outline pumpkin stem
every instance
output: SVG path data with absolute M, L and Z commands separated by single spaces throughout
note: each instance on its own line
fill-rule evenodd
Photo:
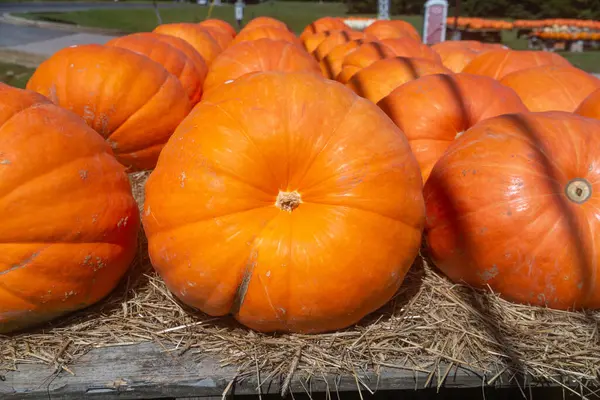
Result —
M 290 192 L 282 192 L 280 191 L 277 197 L 275 205 L 279 208 L 284 211 L 290 212 L 297 208 L 301 202 L 301 198 L 300 194 L 296 191 Z
M 566 196 L 572 201 L 578 204 L 581 204 L 585 202 L 590 198 L 592 193 L 592 189 L 591 185 L 587 180 L 580 178 L 575 178 L 568 183 L 565 190 Z

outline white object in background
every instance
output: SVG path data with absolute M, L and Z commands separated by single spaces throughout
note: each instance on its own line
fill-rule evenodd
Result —
M 430 45 L 445 41 L 446 37 L 446 22 L 448 10 L 448 4 L 447 0 L 428 0 L 425 4 L 425 10 L 423 32 L 423 43 Z
M 374 22 L 377 20 L 373 18 L 367 19 L 369 18 L 363 18 L 359 19 L 347 18 L 349 19 L 344 19 L 343 22 L 349 27 L 354 30 L 362 31 Z
M 390 0 L 378 0 L 378 19 L 389 20 L 390 18 L 389 14 L 389 10 Z

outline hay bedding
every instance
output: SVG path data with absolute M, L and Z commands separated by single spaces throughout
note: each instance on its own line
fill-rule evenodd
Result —
M 318 377 L 327 374 L 350 374 L 356 376 L 385 366 L 429 373 L 430 385 L 441 385 L 443 378 L 432 379 L 441 362 L 445 367 L 441 372 L 442 378 L 450 373 L 451 367 L 463 367 L 484 375 L 486 382 L 491 385 L 504 371 L 520 378 L 524 375 L 564 385 L 565 379 L 578 382 L 582 393 L 592 393 L 600 378 L 600 312 L 575 313 L 511 304 L 490 293 L 483 293 L 452 283 L 429 266 L 426 256 L 419 256 L 398 293 L 391 302 L 353 327 L 334 333 L 311 335 L 292 334 L 266 335 L 253 332 L 239 325 L 231 318 L 214 318 L 189 309 L 175 299 L 152 269 L 148 258 L 145 239 L 141 234 L 140 248 L 132 270 L 117 290 L 100 304 L 66 317 L 52 325 L 29 332 L 0 338 L 0 370 L 14 369 L 18 363 L 45 363 L 73 374 L 68 365 L 93 348 L 138 343 L 144 341 L 158 341 L 166 349 L 177 354 L 191 352 L 200 356 L 213 355 L 224 365 L 239 366 L 240 376 L 254 373 L 260 368 L 263 383 L 275 376 L 289 378 L 292 374 Z M 132 174 L 134 193 L 141 204 L 143 200 L 143 185 L 147 176 L 143 174 Z

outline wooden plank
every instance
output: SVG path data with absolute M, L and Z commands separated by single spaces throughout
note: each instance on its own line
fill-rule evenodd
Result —
M 96 349 L 88 353 L 69 366 L 74 375 L 65 372 L 55 373 L 52 367 L 36 364 L 20 364 L 16 371 L 6 372 L 0 381 L 0 399 L 35 400 L 61 399 L 68 400 L 91 398 L 100 400 L 125 399 L 149 399 L 221 396 L 228 385 L 234 394 L 257 394 L 257 376 L 251 376 L 230 385 L 236 376 L 236 370 L 232 367 L 221 368 L 216 360 L 210 357 L 202 358 L 189 354 L 181 356 L 164 352 L 156 343 L 143 343 L 136 345 Z M 393 368 L 383 368 L 378 376 L 372 372 L 359 375 L 316 377 L 309 380 L 305 377 L 295 376 L 290 386 L 291 392 L 304 393 L 356 391 L 358 387 L 365 393 L 378 390 L 421 389 L 429 379 L 430 387 L 436 387 L 445 376 L 444 387 L 470 388 L 482 386 L 482 376 L 466 370 L 443 365 L 436 369 L 439 375 L 430 377 L 426 374 Z M 280 393 L 284 377 L 262 384 L 261 394 Z M 503 375 L 493 381 L 495 387 L 512 386 L 508 378 Z M 520 385 L 527 384 L 521 381 Z

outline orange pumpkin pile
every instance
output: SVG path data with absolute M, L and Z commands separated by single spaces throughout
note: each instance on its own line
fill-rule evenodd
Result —
M 115 287 L 135 255 L 140 218 L 125 172 L 152 170 L 146 188 L 142 219 L 152 265 L 180 301 L 213 316 L 231 315 L 256 331 L 323 332 L 348 327 L 391 300 L 418 254 L 423 237 L 436 266 L 454 282 L 492 289 L 510 301 L 560 308 L 600 308 L 600 259 L 595 248 L 600 186 L 600 81 L 553 53 L 515 50 L 473 41 L 423 45 L 417 31 L 404 21 L 353 21 L 324 17 L 309 24 L 299 36 L 275 18 L 257 17 L 238 32 L 222 20 L 160 25 L 153 31 L 116 38 L 105 45 L 83 45 L 60 50 L 37 68 L 24 91 L 0 84 L 0 322 L 0 334 L 35 325 L 99 301 Z M 463 19 L 460 24 L 476 29 L 509 29 L 506 22 Z M 350 26 L 369 25 L 359 32 Z

